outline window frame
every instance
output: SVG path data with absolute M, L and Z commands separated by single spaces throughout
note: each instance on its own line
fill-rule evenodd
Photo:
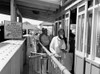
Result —
M 98 29 L 97 28 L 99 24 L 97 24 L 96 25 L 96 30 L 95 28 L 96 34 L 96 38 L 95 43 L 96 41 L 94 52 L 95 50 L 93 57 L 94 55 L 94 60 L 98 62 L 99 61 L 100 61 L 100 57 L 97 57 L 97 39 Z M 100 20 L 100 16 L 96 15 L 95 17 L 97 18 L 97 23 L 99 22 L 100 23 L 98 19 L 99 18 Z M 98 8 L 99 10 L 100 6 L 97 6 L 99 7 L 94 8 L 94 12 L 95 12 L 97 11 Z M 99 11 L 100 13 L 100 10 Z M 99 12 L 97 12 L 97 13 L 98 13 Z M 95 14 L 96 13 L 94 13 L 94 14 Z M 100 14 L 99 13 L 99 15 L 100 15 Z M 94 19 L 94 21 L 95 21 L 95 20 Z M 99 62 L 99 63 L 100 63 L 100 62 Z
M 84 2 L 78 6 L 77 7 L 77 19 L 76 32 L 76 37 L 75 41 L 76 39 L 75 45 L 76 49 L 75 50 L 75 54 L 82 57 L 85 57 L 85 31 L 86 25 L 85 21 L 86 23 L 87 10 L 87 1 Z M 79 49 L 79 45 L 81 44 L 78 44 L 78 40 L 80 39 L 77 38 L 78 34 L 78 27 L 79 23 L 78 25 L 79 19 L 80 14 L 82 16 L 84 13 L 84 22 L 83 35 L 83 40 L 82 40 L 83 42 L 83 46 L 82 47 L 83 51 L 82 52 L 77 49 Z M 83 11 L 79 12 L 79 8 L 83 6 L 85 6 L 85 9 Z M 80 34 L 79 32 L 79 36 L 80 38 Z M 80 27 L 81 27 L 81 26 L 80 25 Z

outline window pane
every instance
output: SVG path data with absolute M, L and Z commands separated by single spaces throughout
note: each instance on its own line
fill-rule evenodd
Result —
M 95 0 L 95 4 L 99 4 L 100 2 L 100 0 Z
M 84 28 L 84 14 L 83 14 L 79 16 L 78 19 L 78 23 L 77 28 L 78 26 L 77 33 L 77 48 L 79 49 L 76 49 L 82 52 L 83 50 L 83 40 Z
M 82 15 L 81 24 L 81 29 L 80 33 L 81 31 L 80 36 L 81 34 L 80 39 L 80 51 L 83 51 L 82 47 L 83 49 L 83 40 L 84 28 L 84 14 Z
M 79 12 L 80 12 L 85 10 L 85 5 L 84 5 L 79 8 Z
M 69 14 L 66 14 L 66 18 L 69 17 Z
M 100 58 L 100 33 L 98 33 L 97 36 L 97 51 L 96 56 Z
M 98 10 L 96 15 L 97 15 L 96 19 L 97 17 L 96 23 L 97 21 L 97 45 L 96 43 L 97 47 L 96 45 L 97 51 L 96 52 L 96 56 L 100 58 L 100 10 L 99 12 Z
M 65 37 L 68 37 L 68 20 L 69 19 L 65 20 Z
M 55 37 L 57 34 L 57 22 L 55 25 Z
M 87 26 L 88 28 L 87 33 L 88 31 L 87 36 L 87 53 L 90 54 L 90 50 L 91 42 L 91 35 L 92 23 L 92 11 L 91 11 L 89 12 L 88 13 L 88 18 L 87 22 L 88 22 Z
M 80 39 L 79 41 L 80 36 L 79 38 L 80 34 L 80 28 L 81 20 L 81 16 L 78 16 L 78 20 L 77 29 L 77 50 L 79 50 L 79 45 Z

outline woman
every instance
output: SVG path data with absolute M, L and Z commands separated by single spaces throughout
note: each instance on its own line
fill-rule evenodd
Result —
M 66 42 L 67 39 L 65 39 L 65 33 L 63 29 L 59 29 L 58 34 L 58 36 L 53 37 L 53 38 L 50 44 L 50 51 L 55 55 L 53 56 L 59 57 L 59 56 L 63 57 L 63 52 L 62 54 L 63 50 L 65 50 L 67 48 L 66 45 L 67 40 Z
M 67 48 L 67 39 L 65 37 L 65 33 L 63 29 L 60 29 L 58 32 L 58 36 L 55 36 L 52 40 L 50 44 L 50 50 L 53 54 L 55 57 L 59 57 L 60 55 L 61 59 L 62 60 L 60 60 L 63 65 L 67 68 L 67 70 L 71 71 L 72 69 L 72 64 L 73 58 L 72 54 L 68 53 L 64 53 L 67 52 L 71 51 L 68 49 Z M 54 67 L 58 67 L 55 65 L 54 63 Z M 66 51 L 66 49 L 67 49 L 67 50 Z M 59 60 L 59 59 L 58 58 L 58 60 Z

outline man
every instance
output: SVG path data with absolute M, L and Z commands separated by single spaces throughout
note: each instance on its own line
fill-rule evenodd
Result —
M 44 46 L 49 50 L 49 45 L 50 41 L 49 37 L 47 33 L 47 29 L 44 29 L 43 27 L 42 32 L 42 33 L 39 38 L 40 41 L 43 45 Z M 46 63 L 46 70 L 48 73 L 48 58 L 47 60 L 44 64 Z M 41 52 L 44 53 L 45 53 L 44 49 L 41 48 Z
M 39 39 L 40 41 L 43 45 L 44 46 L 49 50 L 49 45 L 50 41 L 49 37 L 47 33 L 47 29 L 42 28 L 44 29 L 42 29 L 42 35 L 41 33 Z M 44 52 L 44 51 L 43 50 L 43 52 Z

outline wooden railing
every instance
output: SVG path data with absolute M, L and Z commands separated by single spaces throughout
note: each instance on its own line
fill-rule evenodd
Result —
M 50 58 L 49 61 L 51 61 L 52 60 L 59 69 L 60 70 L 59 73 L 61 70 L 61 74 L 71 74 L 66 68 L 66 67 L 61 64 L 60 61 L 58 61 L 56 57 L 51 53 L 39 42 L 42 47 L 49 57 Z M 54 64 L 51 62 L 48 64 L 52 67 L 50 68 L 54 68 L 54 66 L 51 66 Z M 56 69 L 52 69 L 51 71 L 55 70 Z M 56 71 L 58 70 L 57 68 Z M 50 65 L 50 63 L 51 63 L 51 64 Z M 54 73 L 53 72 L 53 74 L 54 74 Z
M 32 51 L 30 52 L 31 54 L 29 57 L 29 74 L 34 74 L 32 73 L 38 72 L 40 74 L 46 74 L 47 70 L 47 60 L 48 62 L 48 73 L 51 74 L 71 74 L 62 63 L 61 60 L 63 58 L 59 57 L 56 57 L 51 53 L 39 42 L 43 49 L 46 53 L 37 53 Z

